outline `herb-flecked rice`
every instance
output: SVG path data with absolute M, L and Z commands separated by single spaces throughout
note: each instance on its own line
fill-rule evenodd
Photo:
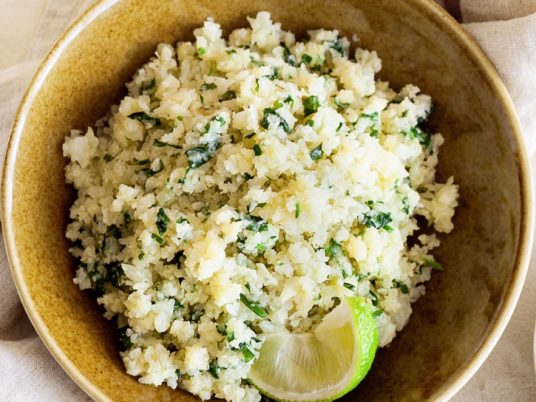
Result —
M 71 209 L 67 236 L 74 244 L 70 252 L 80 261 L 74 283 L 97 293 L 107 319 L 115 319 L 121 334 L 122 356 L 127 372 L 143 383 L 182 388 L 206 400 L 214 395 L 229 401 L 260 401 L 260 393 L 245 381 L 266 334 L 280 331 L 305 332 L 315 327 L 345 296 L 363 295 L 375 306 L 381 346 L 388 345 L 409 319 L 412 303 L 422 295 L 433 270 L 443 269 L 430 252 L 440 244 L 434 232 L 450 233 L 459 190 L 450 177 L 444 184 L 434 181 L 442 135 L 429 133 L 423 126 L 431 110 L 431 98 L 409 84 L 396 93 L 387 82 L 375 79 L 382 63 L 375 52 L 358 48 L 350 53 L 350 41 L 329 30 L 309 31 L 309 39 L 302 42 L 271 21 L 269 13 L 261 12 L 248 20 L 251 28 L 237 29 L 224 39 L 219 25 L 210 19 L 194 31 L 195 41 L 159 45 L 154 57 L 134 75 L 125 98 L 85 133 L 73 130 L 62 147 L 69 160 L 65 176 L 79 194 Z M 419 235 L 416 216 L 421 216 L 432 230 Z M 408 235 L 414 238 L 408 248 Z

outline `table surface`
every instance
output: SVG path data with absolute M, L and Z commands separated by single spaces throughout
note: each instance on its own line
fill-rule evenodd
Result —
M 536 386 L 533 363 L 533 337 L 535 317 L 536 293 L 536 270 L 530 270 L 521 299 L 509 325 L 494 351 L 477 373 L 463 389 L 454 397 L 453 401 L 536 401 Z M 29 68 L 33 69 L 35 64 L 44 54 L 53 41 L 61 32 L 69 21 L 85 9 L 93 0 L 1 0 L 0 24 L 3 28 L 0 32 L 0 76 L 18 63 L 33 62 Z M 45 16 L 56 19 L 58 23 L 53 28 L 57 31 L 46 38 L 38 36 Z M 7 128 L 11 123 L 4 121 L 0 126 L 1 151 L 3 155 L 8 135 Z M 459 12 L 458 0 L 437 0 L 456 12 Z M 65 375 L 56 381 L 71 381 Z M 58 7 L 60 3 L 61 7 L 51 11 L 51 7 Z M 531 266 L 536 265 L 533 258 Z

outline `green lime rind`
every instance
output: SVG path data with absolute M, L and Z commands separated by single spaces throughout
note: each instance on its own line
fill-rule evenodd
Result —
M 320 398 L 315 398 L 313 391 L 309 396 L 305 393 L 298 399 L 288 398 L 290 392 L 283 390 L 278 396 L 276 392 L 269 392 L 262 387 L 262 380 L 259 385 L 250 377 L 250 381 L 262 394 L 278 402 L 324 402 L 336 400 L 353 390 L 365 377 L 370 369 L 374 360 L 379 340 L 379 335 L 376 322 L 373 315 L 374 309 L 364 298 L 358 297 L 353 298 L 345 298 L 340 304 L 345 304 L 344 319 L 347 322 L 352 324 L 352 336 L 348 340 L 353 341 L 354 350 L 352 350 L 352 362 L 355 366 L 348 369 L 344 375 L 340 377 L 343 382 L 345 377 L 348 377 L 346 384 L 337 384 L 333 390 L 333 394 L 328 396 L 324 395 Z M 314 333 L 320 331 L 320 336 L 324 333 L 327 335 L 334 335 L 333 329 L 328 322 L 322 327 L 322 322 Z M 339 324 L 341 317 L 336 315 L 335 322 Z M 330 313 L 325 317 L 323 322 L 330 318 Z M 268 384 L 267 388 L 274 388 L 273 385 Z M 352 375 L 347 373 L 352 369 Z M 342 343 L 340 347 L 346 347 Z M 324 393 L 329 392 L 327 388 Z

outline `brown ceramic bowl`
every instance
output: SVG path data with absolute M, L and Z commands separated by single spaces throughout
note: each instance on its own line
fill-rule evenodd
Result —
M 533 206 L 528 164 L 512 103 L 490 62 L 456 22 L 430 0 L 308 0 L 224 0 L 105 0 L 96 4 L 72 26 L 51 51 L 32 82 L 21 105 L 12 132 L 3 175 L 3 214 L 4 236 L 15 283 L 31 321 L 51 353 L 79 386 L 96 400 L 135 401 L 193 401 L 197 399 L 179 391 L 142 385 L 126 374 L 120 360 L 114 330 L 90 296 L 73 285 L 74 264 L 64 234 L 73 193 L 64 181 L 61 145 L 70 128 L 85 129 L 125 94 L 124 84 L 154 50 L 157 43 L 191 38 L 191 31 L 211 15 L 227 30 L 246 25 L 245 17 L 266 9 L 286 28 L 302 35 L 309 28 L 336 28 L 346 35 L 358 34 L 364 47 L 377 50 L 384 63 L 381 75 L 396 87 L 413 82 L 434 98 L 436 108 L 431 121 L 447 140 L 441 150 L 439 177 L 443 180 L 453 174 L 462 194 L 455 218 L 455 230 L 444 239 L 437 256 L 447 268 L 428 283 L 426 296 L 416 303 L 409 323 L 389 348 L 381 350 L 366 381 L 343 400 L 384 401 L 448 399 L 474 374 L 498 340 L 512 314 L 526 274 L 532 232 Z

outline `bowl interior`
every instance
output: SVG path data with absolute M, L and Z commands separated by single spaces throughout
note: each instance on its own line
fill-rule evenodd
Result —
M 441 150 L 439 176 L 442 181 L 453 175 L 460 186 L 461 196 L 455 219 L 455 230 L 444 239 L 437 256 L 446 268 L 444 272 L 436 274 L 427 286 L 427 294 L 414 305 L 414 312 L 407 327 L 388 348 L 381 350 L 370 374 L 358 389 L 343 399 L 371 401 L 432 399 L 443 395 L 473 358 L 495 319 L 516 268 L 520 238 L 524 232 L 523 188 L 512 117 L 489 76 L 480 66 L 478 59 L 448 26 L 453 23 L 424 1 L 372 0 L 312 0 L 275 0 L 268 2 L 257 0 L 196 1 L 174 0 L 123 0 L 102 2 L 96 9 L 106 9 L 76 36 L 70 35 L 55 53 L 59 56 L 42 82 L 37 81 L 14 130 L 21 135 L 11 143 L 12 171 L 8 172 L 4 204 L 5 230 L 16 282 L 34 322 L 50 348 L 72 375 L 95 397 L 108 397 L 116 401 L 145 400 L 194 401 L 198 399 L 179 391 L 142 385 L 126 374 L 119 358 L 115 332 L 89 294 L 81 292 L 73 285 L 74 263 L 68 252 L 69 245 L 64 236 L 73 194 L 64 181 L 61 145 L 70 128 L 84 129 L 104 114 L 125 93 L 124 84 L 142 63 L 150 57 L 157 43 L 191 39 L 193 30 L 211 15 L 228 31 L 246 24 L 245 16 L 267 9 L 283 27 L 302 36 L 311 28 L 335 28 L 347 35 L 358 34 L 362 46 L 376 50 L 383 61 L 382 77 L 398 88 L 407 83 L 413 83 L 432 96 L 436 107 L 431 119 L 435 129 L 443 134 L 446 140 Z

